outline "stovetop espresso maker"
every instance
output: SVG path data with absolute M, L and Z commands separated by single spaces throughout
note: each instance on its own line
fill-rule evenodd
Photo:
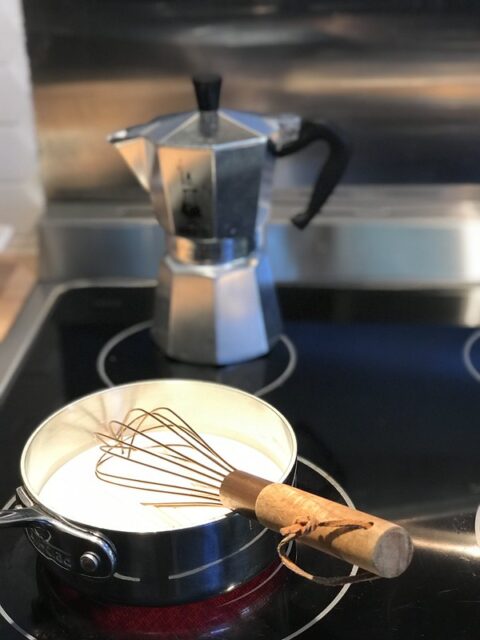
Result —
M 221 78 L 213 74 L 193 77 L 198 107 L 198 111 L 161 116 L 148 123 L 115 132 L 109 139 L 117 148 L 142 185 L 150 194 L 155 213 L 165 232 L 167 250 L 160 266 L 152 332 L 155 342 L 171 357 L 191 363 L 222 365 L 244 361 L 267 354 L 281 332 L 281 323 L 272 276 L 265 251 L 265 225 L 268 217 L 275 159 L 295 152 L 318 140 L 326 142 L 329 148 L 328 156 L 317 179 L 306 211 L 295 216 L 291 221 L 302 230 L 321 208 L 341 177 L 348 161 L 348 148 L 339 134 L 328 125 L 303 120 L 297 115 L 288 114 L 273 117 L 238 111 L 219 109 Z

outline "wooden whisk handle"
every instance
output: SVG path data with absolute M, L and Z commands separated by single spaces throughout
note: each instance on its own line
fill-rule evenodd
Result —
M 220 497 L 224 506 L 259 522 L 267 528 L 285 534 L 296 531 L 295 526 L 303 527 L 302 534 L 298 541 L 356 565 L 381 577 L 390 578 L 400 575 L 408 566 L 412 558 L 413 546 L 409 535 L 405 529 L 398 525 L 284 484 L 273 483 L 241 471 L 234 471 L 224 478 L 220 491 Z

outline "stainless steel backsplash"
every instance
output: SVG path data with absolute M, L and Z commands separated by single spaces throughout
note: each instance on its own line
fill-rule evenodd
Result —
M 456 183 L 477 182 L 480 175 L 480 12 L 472 1 L 356 2 L 227 1 L 54 0 L 24 0 L 44 182 L 51 200 L 97 199 L 134 200 L 145 197 L 113 148 L 105 141 L 108 132 L 166 113 L 191 109 L 195 105 L 189 75 L 203 70 L 218 71 L 224 76 L 223 106 L 261 112 L 291 112 L 336 123 L 349 135 L 355 152 L 343 182 L 353 184 Z M 311 149 L 294 160 L 280 162 L 275 182 L 282 187 L 307 185 L 317 171 L 318 150 Z

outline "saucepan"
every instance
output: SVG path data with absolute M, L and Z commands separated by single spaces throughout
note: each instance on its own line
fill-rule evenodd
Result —
M 207 517 L 198 506 L 193 519 L 160 526 L 154 516 L 145 518 L 130 497 L 104 495 L 93 472 L 92 461 L 99 444 L 96 434 L 112 421 L 119 420 L 135 407 L 151 410 L 160 405 L 172 408 L 204 434 L 227 434 L 229 439 L 254 450 L 259 457 L 252 472 L 273 482 L 290 484 L 294 478 L 297 450 L 295 434 L 285 417 L 265 401 L 237 389 L 213 383 L 185 380 L 155 380 L 124 385 L 93 393 L 66 406 L 45 420 L 32 434 L 24 447 L 20 462 L 22 485 L 17 491 L 18 503 L 15 509 L 0 511 L 0 527 L 24 527 L 29 540 L 48 568 L 67 584 L 86 594 L 106 601 L 142 605 L 170 605 L 202 599 L 227 591 L 249 580 L 275 561 L 279 537 L 257 521 L 246 518 L 238 512 L 207 510 Z M 342 557 L 341 550 L 326 550 Z

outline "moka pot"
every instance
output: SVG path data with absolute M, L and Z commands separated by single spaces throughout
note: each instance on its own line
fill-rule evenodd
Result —
M 160 117 L 146 124 L 130 127 L 112 134 L 108 140 L 114 144 L 145 189 L 149 192 L 155 213 L 165 232 L 167 249 L 160 265 L 152 332 L 154 340 L 169 357 L 192 363 L 222 365 L 244 361 L 264 355 L 271 349 L 281 332 L 281 322 L 272 274 L 265 249 L 265 227 L 269 212 L 275 159 L 297 151 L 318 140 L 327 142 L 329 153 L 314 187 L 307 210 L 291 219 L 298 228 L 303 229 L 322 206 L 340 179 L 348 161 L 348 148 L 340 135 L 328 125 L 306 121 L 293 114 L 272 117 L 239 111 L 219 109 L 221 78 L 215 74 L 193 78 L 199 110 Z

